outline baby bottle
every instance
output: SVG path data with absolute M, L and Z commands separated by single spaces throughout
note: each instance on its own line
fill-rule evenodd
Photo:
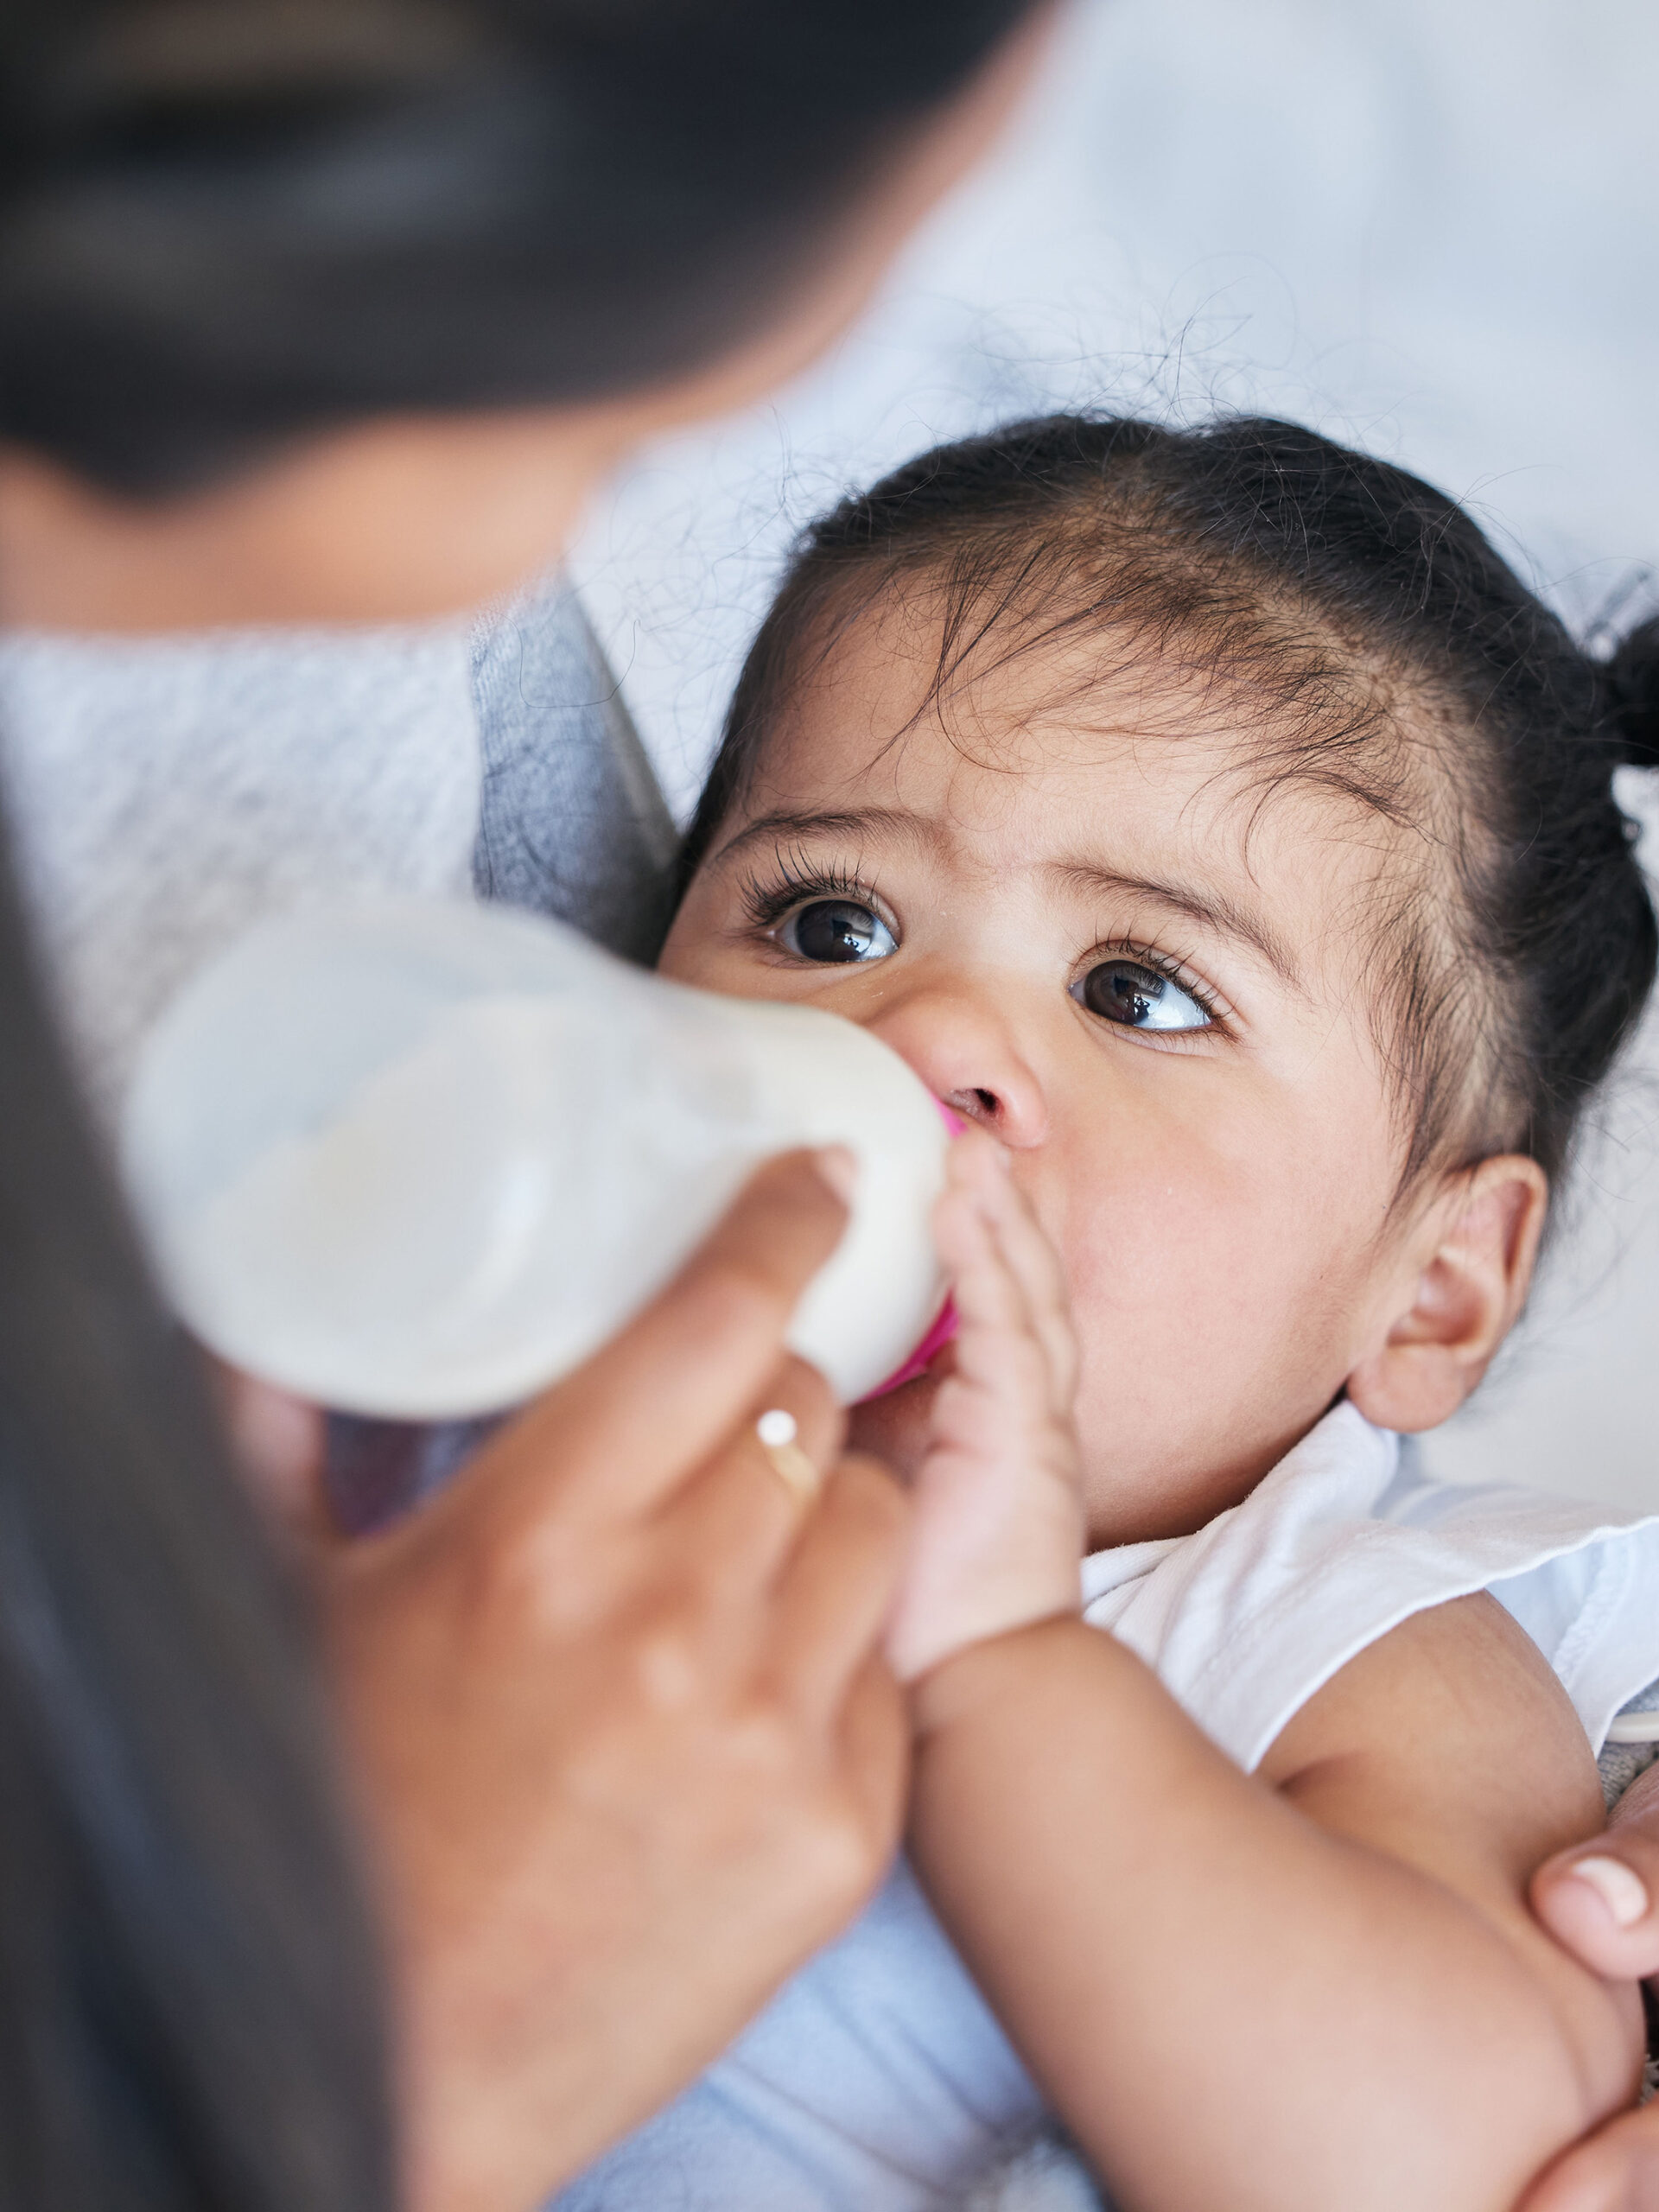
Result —
M 422 1421 L 461 1420 L 518 1403 L 582 1360 L 668 1280 L 760 1161 L 783 1148 L 839 1141 L 852 1149 L 860 1168 L 849 1230 L 798 1306 L 788 1341 L 850 1402 L 892 1376 L 938 1319 L 944 1293 L 929 1230 L 949 1136 L 938 1103 L 896 1053 L 856 1026 L 812 1007 L 721 998 L 626 967 L 558 923 L 499 907 L 397 901 L 308 912 L 263 925 L 191 982 L 151 1033 L 129 1095 L 120 1137 L 124 1173 L 164 1287 L 185 1322 L 224 1359 L 312 1400 L 348 1412 Z

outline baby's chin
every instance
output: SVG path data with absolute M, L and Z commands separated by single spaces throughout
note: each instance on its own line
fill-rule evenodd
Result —
M 934 1394 L 953 1364 L 952 1347 L 946 1345 L 916 1380 L 853 1408 L 849 1419 L 849 1445 L 884 1460 L 906 1482 L 914 1479 L 926 1449 Z

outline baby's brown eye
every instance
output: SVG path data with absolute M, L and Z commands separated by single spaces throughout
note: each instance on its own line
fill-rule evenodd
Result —
M 828 963 L 847 963 L 881 958 L 897 949 L 893 931 L 872 908 L 860 902 L 844 899 L 817 899 L 800 906 L 785 919 L 779 931 L 779 939 L 788 950 L 809 961 Z
M 1099 963 L 1072 987 L 1071 995 L 1089 1011 L 1116 1025 L 1156 1031 L 1198 1030 L 1211 1026 L 1211 1017 L 1196 998 L 1170 978 L 1136 963 L 1119 958 Z

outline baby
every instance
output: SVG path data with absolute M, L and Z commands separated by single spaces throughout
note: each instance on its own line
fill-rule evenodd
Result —
M 975 2177 L 1056 2113 L 1103 2187 L 1141 2212 L 1503 2212 L 1552 2154 L 1635 2094 L 1642 2042 L 1635 1992 L 1596 1982 L 1546 1941 L 1525 1910 L 1529 1871 L 1601 1822 L 1592 1745 L 1623 1699 L 1659 1675 L 1656 1531 L 1611 1539 L 1594 1514 L 1517 1493 L 1450 1491 L 1416 1473 L 1396 1436 L 1439 1423 L 1473 1390 L 1519 1311 L 1577 1118 L 1641 1009 L 1655 967 L 1655 919 L 1609 785 L 1618 744 L 1612 690 L 1453 505 L 1402 473 L 1282 423 L 1234 420 L 1202 432 L 1058 417 L 930 453 L 810 533 L 750 655 L 698 817 L 664 971 L 721 992 L 812 1001 L 872 1028 L 969 1122 L 938 1224 L 961 1330 L 922 1378 L 858 1413 L 854 1433 L 909 1474 L 918 1504 L 916 1553 L 891 1636 L 918 1731 L 909 1869 L 679 2105 L 594 2169 L 561 2205 L 867 2212 L 967 2202 Z M 1046 2168 L 1052 2202 L 1083 2202 L 1081 2173 Z

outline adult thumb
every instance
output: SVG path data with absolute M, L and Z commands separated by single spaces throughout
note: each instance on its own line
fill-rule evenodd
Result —
M 1606 1834 L 1552 1857 L 1534 1875 L 1530 1893 L 1535 1915 L 1556 1940 L 1593 1972 L 1612 1979 L 1633 1980 L 1659 1974 L 1659 1766 L 1653 1766 L 1633 1784 L 1619 1802 Z

